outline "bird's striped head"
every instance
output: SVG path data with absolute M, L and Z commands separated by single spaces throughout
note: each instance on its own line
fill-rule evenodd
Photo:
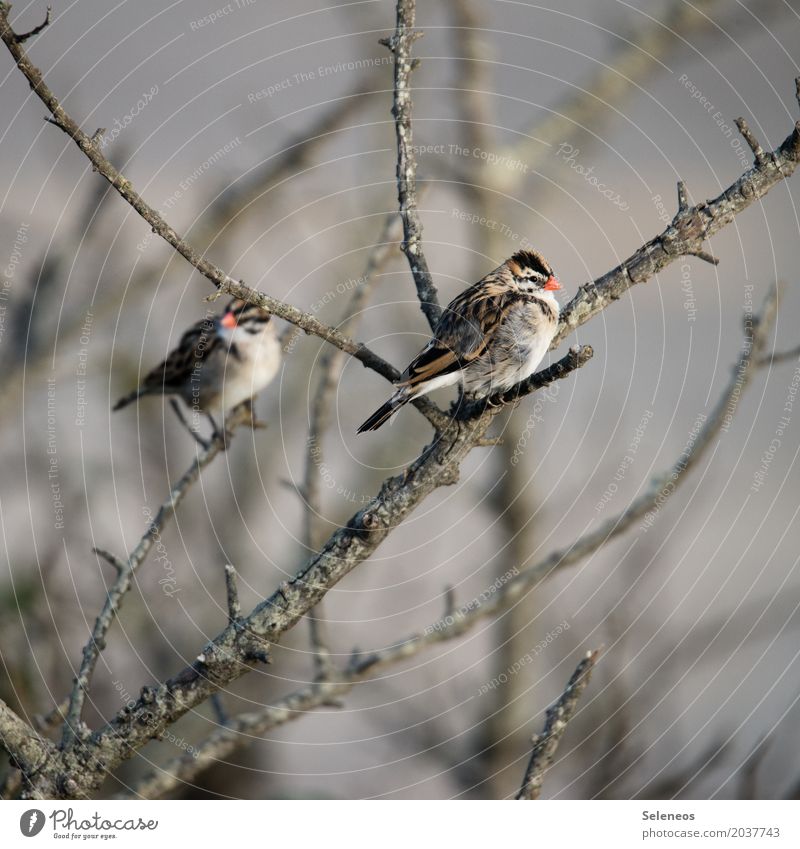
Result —
M 506 265 L 513 276 L 516 283 L 522 288 L 549 292 L 558 290 L 562 288 L 551 267 L 541 254 L 532 250 L 520 250 L 506 261 Z
M 220 327 L 227 331 L 242 330 L 252 334 L 256 334 L 262 332 L 270 321 L 271 317 L 269 312 L 242 299 L 234 298 L 227 306 L 219 321 Z

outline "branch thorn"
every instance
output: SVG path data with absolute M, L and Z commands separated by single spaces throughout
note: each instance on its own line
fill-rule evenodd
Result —
M 41 32 L 51 23 L 52 17 L 52 8 L 49 4 L 47 7 L 46 17 L 43 23 L 35 27 L 27 33 L 19 34 L 14 34 L 14 41 L 19 44 L 23 43 L 32 37 L 37 35 Z M 11 7 L 10 3 L 7 7 L 9 11 Z
M 715 257 L 707 251 L 700 249 L 701 250 L 693 251 L 691 255 L 695 256 L 700 259 L 713 265 L 718 265 L 720 261 L 719 258 Z
M 764 151 L 752 132 L 748 124 L 744 118 L 739 117 L 735 119 L 735 123 L 740 133 L 750 148 L 753 153 L 756 164 L 761 166 L 766 160 L 766 156 Z
M 241 617 L 241 607 L 238 595 L 238 590 L 236 582 L 236 571 L 233 565 L 227 563 L 224 568 L 227 594 L 227 600 L 229 624 L 233 625 L 239 621 Z
M 680 213 L 688 211 L 689 207 L 688 195 L 686 189 L 685 183 L 682 181 L 677 181 L 678 207 L 678 212 Z
M 97 547 L 93 547 L 91 550 L 115 569 L 118 575 L 120 575 L 126 570 L 127 565 L 114 554 L 104 549 Z

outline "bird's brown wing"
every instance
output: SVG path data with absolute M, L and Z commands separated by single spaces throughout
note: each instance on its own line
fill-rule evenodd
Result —
M 185 331 L 177 347 L 170 352 L 166 359 L 148 373 L 142 382 L 142 388 L 169 392 L 173 390 L 177 391 L 184 385 L 187 378 L 195 368 L 221 341 L 217 335 L 214 319 L 205 317 Z
M 434 338 L 423 348 L 406 369 L 396 385 L 410 388 L 434 378 L 466 368 L 483 354 L 510 310 L 525 297 L 520 292 L 494 280 L 486 280 L 473 285 L 454 299 L 445 310 L 436 328 Z

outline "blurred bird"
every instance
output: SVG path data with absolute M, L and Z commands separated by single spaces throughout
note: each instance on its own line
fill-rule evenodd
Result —
M 456 297 L 443 312 L 434 332 L 434 336 L 409 365 L 396 384 L 397 389 L 389 399 L 358 428 L 359 433 L 378 429 L 401 407 L 412 400 L 441 387 L 460 383 L 464 392 L 480 398 L 504 391 L 531 375 L 545 356 L 558 326 L 559 306 L 552 292 L 562 289 L 550 266 L 537 251 L 522 250 Z
M 220 415 L 251 399 L 272 381 L 280 364 L 280 345 L 268 312 L 239 299 L 232 299 L 221 316 L 208 316 L 191 327 L 184 333 L 178 345 L 164 361 L 147 374 L 139 387 L 119 400 L 112 409 L 116 411 L 138 400 L 145 395 L 178 395 L 192 410 L 204 412 L 213 426 L 215 436 L 220 433 L 214 418 L 215 413 Z M 183 419 L 175 403 L 176 413 Z

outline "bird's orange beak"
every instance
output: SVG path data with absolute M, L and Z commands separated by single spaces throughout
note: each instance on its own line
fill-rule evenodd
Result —
M 543 288 L 547 291 L 553 291 L 562 289 L 562 288 L 559 282 L 555 277 L 556 276 L 551 275 L 545 284 Z
M 236 326 L 237 322 L 236 317 L 233 312 L 226 312 L 222 318 L 220 322 L 222 327 L 228 329 L 232 329 Z

